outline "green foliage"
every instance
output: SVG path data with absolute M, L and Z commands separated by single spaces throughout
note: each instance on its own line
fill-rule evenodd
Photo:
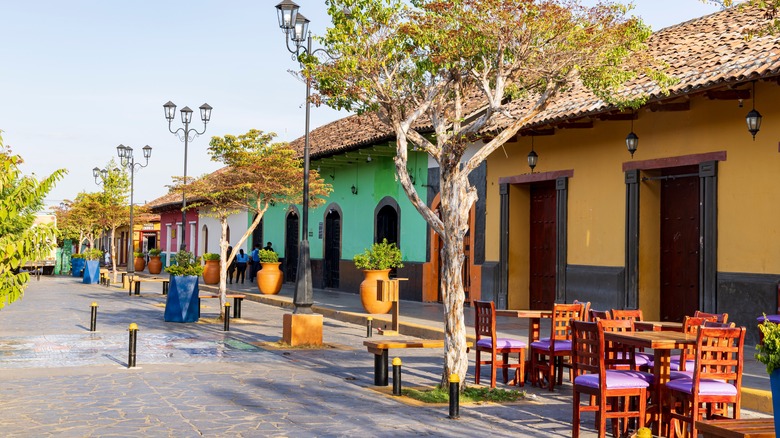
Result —
M 76 259 L 85 259 L 85 255 L 86 254 L 82 253 L 71 254 L 71 258 Z
M 213 260 L 219 261 L 220 259 L 220 255 L 216 253 L 204 253 L 202 257 L 204 261 L 215 261 Z
M 162 251 L 158 248 L 153 248 L 148 251 L 149 256 L 160 256 L 161 252 Z
M 23 175 L 19 167 L 23 161 L 19 155 L 14 155 L 10 149 L 4 146 L 0 136 L 0 308 L 19 299 L 22 295 L 29 279 L 29 273 L 19 271 L 28 261 L 35 260 L 55 247 L 57 234 L 55 227 L 43 225 L 33 225 L 36 213 L 42 209 L 44 198 L 61 178 L 68 172 L 63 168 L 40 180 L 32 176 Z
M 259 252 L 260 263 L 278 263 L 278 254 L 272 250 L 260 249 Z
M 135 252 L 133 253 L 135 258 L 140 258 L 144 257 L 144 253 L 142 252 Z
M 198 276 L 202 275 L 204 268 L 200 262 L 200 258 L 196 258 L 192 252 L 182 250 L 176 253 L 173 257 L 173 259 L 176 264 L 165 268 L 166 272 L 172 275 L 179 276 Z
M 98 260 L 98 261 L 102 259 L 104 252 L 99 249 L 95 248 L 84 251 L 83 254 L 85 259 L 93 261 Z
M 402 255 L 400 250 L 395 243 L 388 243 L 387 239 L 383 239 L 382 243 L 375 243 L 369 248 L 362 253 L 355 255 L 353 259 L 356 267 L 363 270 L 380 270 L 403 267 L 402 260 Z
M 474 402 L 512 402 L 525 398 L 525 392 L 514 390 L 505 390 L 497 388 L 477 387 L 465 387 L 460 395 L 460 401 L 465 403 Z M 402 395 L 427 403 L 449 403 L 449 392 L 448 388 L 437 387 L 429 390 L 405 389 L 402 390 Z
M 767 373 L 771 374 L 775 370 L 780 368 L 780 325 L 772 322 L 766 319 L 766 314 L 764 314 L 765 321 L 758 326 L 763 335 L 763 343 L 756 346 L 757 351 L 755 358 L 760 362 L 766 365 Z

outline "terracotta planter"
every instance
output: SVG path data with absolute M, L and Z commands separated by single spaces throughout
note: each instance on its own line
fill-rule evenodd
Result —
M 134 262 L 134 270 L 137 271 L 143 271 L 146 265 L 145 260 L 143 257 L 135 257 Z
M 264 294 L 271 295 L 279 293 L 283 283 L 283 274 L 279 267 L 281 263 L 277 262 L 275 263 L 261 263 L 262 269 L 257 274 L 257 285 L 260 292 Z
M 204 270 L 202 275 L 204 283 L 210 285 L 219 283 L 220 275 L 220 260 L 207 260 L 205 266 Z
M 150 259 L 147 266 L 148 270 L 150 274 L 160 274 L 162 270 L 162 264 L 160 256 L 150 256 Z
M 390 269 L 384 270 L 364 270 L 364 279 L 360 285 L 360 292 L 361 302 L 367 313 L 374 314 L 387 314 L 391 309 L 392 305 L 392 301 L 383 302 L 377 300 L 377 280 L 388 280 Z

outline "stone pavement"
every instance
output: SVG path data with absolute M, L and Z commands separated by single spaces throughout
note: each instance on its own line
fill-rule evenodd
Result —
M 239 436 L 511 436 L 570 436 L 571 394 L 568 384 L 554 393 L 532 388 L 535 400 L 501 405 L 461 406 L 461 420 L 447 419 L 447 406 L 411 406 L 373 387 L 373 357 L 362 348 L 366 327 L 326 317 L 324 331 L 326 349 L 281 349 L 274 345 L 281 336 L 282 307 L 244 301 L 242 320 L 232 320 L 230 332 L 223 332 L 221 323 L 175 324 L 162 321 L 164 299 L 159 284 L 143 284 L 141 296 L 130 297 L 121 288 L 82 284 L 78 278 L 43 276 L 40 281 L 32 281 L 23 299 L 0 310 L 0 369 L 4 370 L 0 394 L 0 426 L 3 436 L 150 436 L 154 437 Z M 431 386 L 438 382 L 441 371 L 441 357 L 428 351 L 403 351 L 404 386 Z M 137 368 L 127 369 L 128 326 L 132 322 L 139 324 Z M 97 332 L 89 333 L 90 302 L 99 303 Z M 202 320 L 217 316 L 216 300 L 207 300 L 202 307 Z M 596 436 L 592 429 L 585 429 L 584 437 Z M 592 426 L 592 417 L 585 420 L 585 426 Z

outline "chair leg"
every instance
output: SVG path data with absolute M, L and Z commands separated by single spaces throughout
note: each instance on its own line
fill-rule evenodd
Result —
M 524 387 L 525 371 L 525 350 L 520 350 L 518 359 L 519 361 L 519 366 L 515 370 L 515 382 L 516 386 Z
M 480 381 L 480 351 L 478 350 L 476 351 L 475 372 L 475 385 L 479 385 Z
M 491 364 L 490 362 L 491 370 L 491 377 L 490 388 L 495 388 L 496 384 L 496 376 L 497 372 L 496 361 L 496 356 L 495 354 L 491 354 Z
M 509 361 L 509 354 L 507 353 L 503 353 L 502 356 L 503 361 L 502 364 L 503 380 L 505 385 L 508 381 Z
M 580 417 L 581 413 L 580 408 L 580 393 L 574 388 L 573 395 L 573 401 L 572 424 L 572 438 L 579 438 L 580 428 Z

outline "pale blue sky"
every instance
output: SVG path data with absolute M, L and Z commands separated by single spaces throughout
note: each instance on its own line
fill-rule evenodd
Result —
M 116 155 L 116 146 L 121 143 L 135 148 L 136 161 L 143 161 L 140 148 L 147 144 L 154 148 L 148 167 L 136 174 L 135 200 L 141 204 L 165 194 L 172 175 L 182 175 L 184 144 L 169 132 L 162 107 L 168 99 L 179 105 L 173 128 L 181 127 L 178 110 L 187 105 L 195 111 L 193 127 L 202 128 L 197 108 L 206 101 L 215 109 L 205 134 L 189 143 L 188 175 L 200 175 L 220 167 L 209 160 L 205 150 L 212 135 L 241 134 L 252 128 L 276 132 L 281 140 L 289 141 L 304 135 L 304 85 L 287 72 L 298 68 L 285 47 L 274 9 L 279 0 L 139 0 L 134 2 L 97 0 L 0 0 L 0 126 L 5 143 L 25 159 L 24 171 L 42 176 L 64 166 L 70 172 L 47 199 L 54 206 L 64 199 L 72 199 L 80 190 L 97 191 L 90 169 L 103 166 Z M 634 13 L 642 17 L 655 30 L 719 10 L 697 0 L 638 0 Z M 323 0 L 296 0 L 315 34 L 321 34 L 329 22 Z M 312 108 L 312 129 L 345 115 L 324 107 Z

